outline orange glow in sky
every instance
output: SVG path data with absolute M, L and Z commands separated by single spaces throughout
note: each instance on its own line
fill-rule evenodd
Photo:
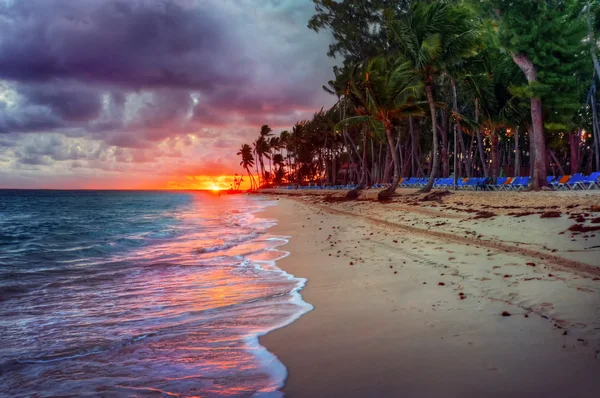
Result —
M 213 190 L 211 191 L 227 190 L 235 187 L 235 178 L 239 180 L 240 176 L 229 175 L 231 176 L 184 176 L 175 180 L 170 181 L 161 189 L 188 190 Z M 250 184 L 247 176 L 241 181 L 240 189 L 245 190 L 250 188 Z

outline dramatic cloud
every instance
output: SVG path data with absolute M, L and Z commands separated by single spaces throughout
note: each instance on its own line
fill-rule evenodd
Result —
M 325 57 L 330 37 L 307 30 L 306 24 L 313 11 L 312 1 L 303 0 L 0 0 L 0 186 L 39 186 L 34 181 L 57 181 L 74 185 L 94 175 L 97 181 L 110 181 L 109 177 L 138 179 L 145 172 L 168 180 L 169 176 L 232 174 L 240 169 L 234 154 L 240 145 L 251 140 L 262 124 L 269 124 L 276 130 L 290 128 L 295 121 L 308 118 L 322 106 L 328 106 L 333 101 L 320 88 L 331 76 L 332 60 Z

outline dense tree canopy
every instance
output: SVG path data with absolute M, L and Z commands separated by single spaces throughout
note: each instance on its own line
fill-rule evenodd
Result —
M 589 173 L 600 168 L 598 91 L 600 63 L 597 58 L 599 44 L 600 4 L 599 0 L 457 0 L 366 0 L 313 0 L 316 12 L 307 25 L 317 33 L 327 29 L 334 37 L 328 55 L 341 59 L 333 72 L 335 78 L 322 86 L 339 100 L 332 108 L 317 112 L 311 120 L 300 121 L 289 131 L 274 137 L 268 126 L 263 126 L 254 145 L 254 155 L 261 186 L 288 184 L 340 185 L 355 182 L 359 190 L 366 185 L 378 183 L 390 184 L 389 194 L 393 193 L 400 177 L 429 177 L 429 190 L 436 176 L 447 177 L 452 174 L 458 177 L 484 176 L 494 180 L 500 176 L 532 175 L 534 190 L 546 185 L 546 175 L 561 175 L 565 173 Z M 249 175 L 251 167 L 246 154 L 244 165 Z

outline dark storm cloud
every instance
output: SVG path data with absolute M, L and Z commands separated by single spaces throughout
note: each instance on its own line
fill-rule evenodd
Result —
M 249 60 L 237 56 L 239 52 L 223 17 L 214 13 L 209 3 L 171 0 L 88 0 L 84 1 L 62 0 L 27 0 L 4 3 L 0 7 L 0 78 L 20 81 L 46 81 L 59 78 L 65 78 L 134 88 L 173 87 L 208 90 L 220 85 L 242 83 L 251 71 Z
M 29 85 L 20 88 L 20 92 L 31 105 L 39 105 L 48 107 L 55 115 L 59 116 L 62 120 L 72 122 L 82 122 L 94 120 L 99 116 L 102 110 L 102 103 L 100 95 L 97 91 L 82 86 L 65 88 L 60 85 Z
M 43 107 L 29 106 L 24 106 L 14 110 L 7 107 L 6 103 L 0 101 L 0 134 L 5 133 L 36 132 L 52 130 L 66 126 L 59 116 L 54 114 L 48 109 Z

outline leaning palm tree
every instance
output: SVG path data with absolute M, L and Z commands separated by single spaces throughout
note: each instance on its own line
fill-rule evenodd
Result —
M 352 124 L 365 125 L 378 136 L 386 139 L 391 150 L 394 166 L 393 184 L 387 189 L 379 193 L 379 200 L 389 199 L 396 191 L 400 177 L 400 164 L 398 153 L 394 150 L 395 144 L 393 133 L 393 121 L 397 119 L 403 119 L 409 116 L 422 114 L 422 110 L 416 102 L 421 95 L 423 85 L 418 76 L 412 71 L 411 64 L 403 58 L 397 58 L 391 62 L 383 57 L 376 57 L 370 61 L 358 75 L 361 79 L 354 79 L 351 85 L 351 93 L 362 105 L 360 109 L 360 115 L 347 118 L 336 125 L 336 131 L 342 126 Z
M 254 189 L 256 185 L 254 178 L 250 170 L 254 165 L 254 158 L 252 153 L 253 151 L 251 146 L 247 144 L 243 144 L 237 154 L 241 156 L 242 160 L 240 164 L 247 172 L 251 182 L 251 189 Z
M 263 184 L 268 183 L 267 173 L 265 169 L 264 162 L 264 158 L 266 158 L 270 161 L 271 157 L 270 154 L 269 137 L 273 136 L 272 129 L 267 125 L 262 125 L 259 136 L 255 143 L 254 142 L 255 147 L 254 149 L 257 156 L 258 163 L 260 164 L 261 174 L 262 174 Z
M 436 104 L 434 98 L 434 90 L 435 84 L 439 77 L 464 59 L 475 55 L 475 49 L 479 33 L 474 26 L 471 12 L 468 8 L 454 4 L 442 2 L 433 2 L 429 4 L 422 2 L 415 2 L 407 14 L 388 23 L 389 31 L 400 53 L 410 60 L 413 67 L 419 74 L 424 84 L 431 115 L 433 143 L 432 154 L 433 158 L 432 167 L 429 179 L 422 192 L 429 192 L 433 186 L 440 161 L 438 146 Z

